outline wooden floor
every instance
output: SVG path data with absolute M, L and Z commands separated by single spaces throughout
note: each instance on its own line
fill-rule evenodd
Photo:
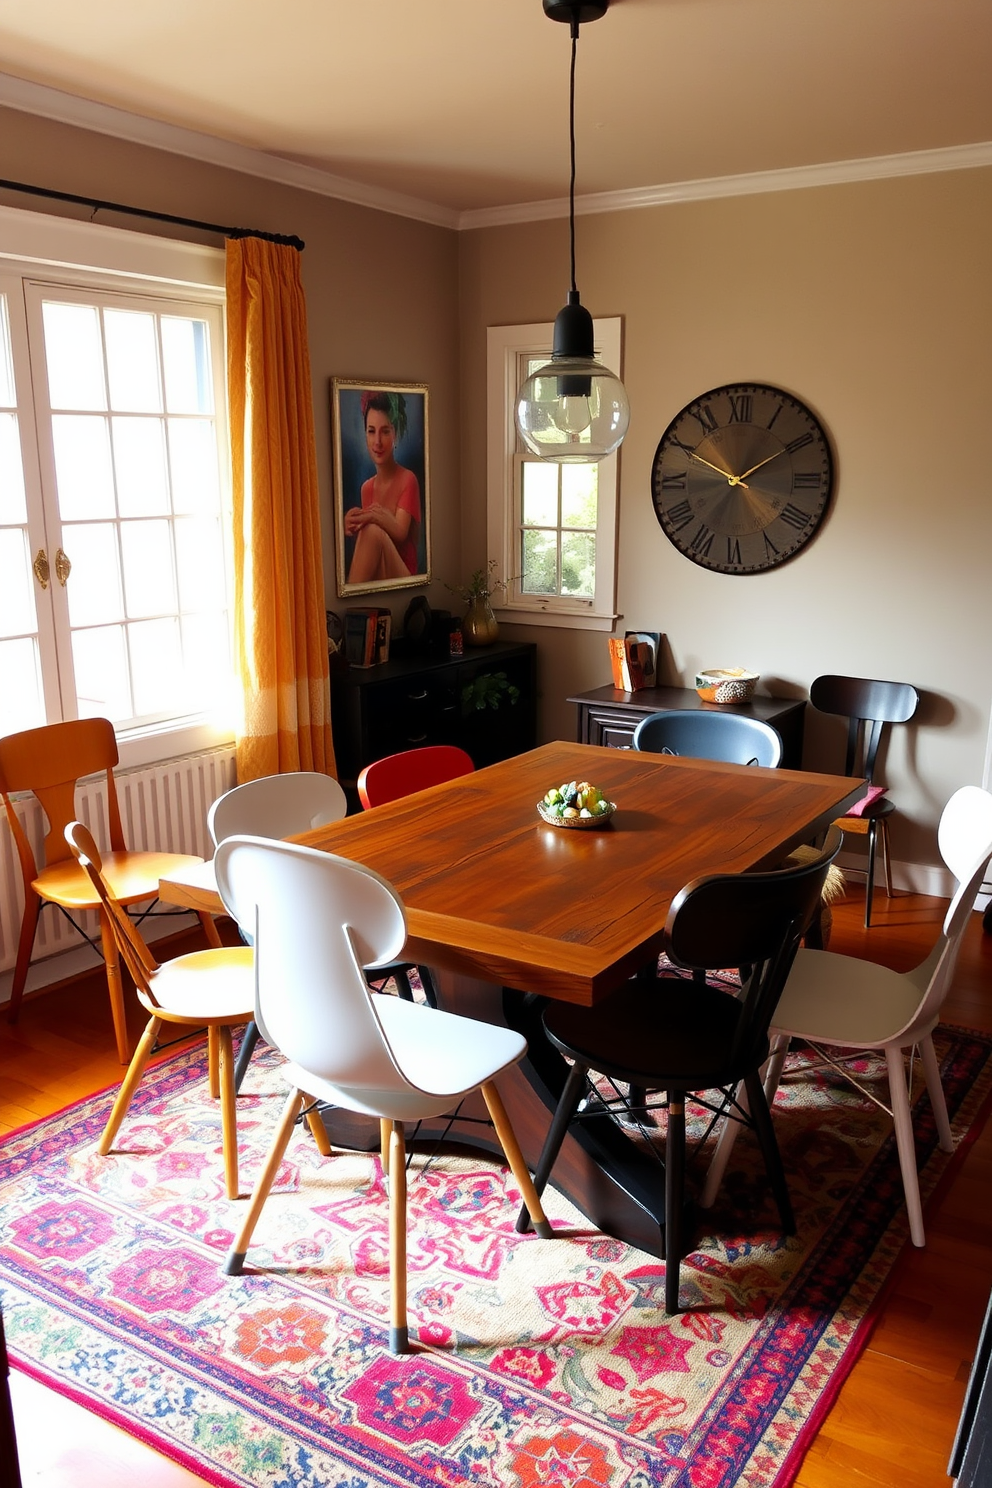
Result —
M 927 1247 L 920 1251 L 906 1247 L 869 1345 L 853 1370 L 811 1448 L 798 1476 L 798 1488 L 947 1488 L 946 1469 L 971 1362 L 992 1282 L 992 1121 L 983 1135 L 970 1147 L 953 1180 L 926 1214 Z M 27 1000 L 16 1029 L 0 1021 L 0 1131 L 8 1131 L 120 1079 L 105 986 L 94 976 Z M 160 1488 L 185 1488 L 202 1480 L 14 1370 L 11 1383 L 24 1488 Z M 922 960 L 935 938 L 946 904 L 923 896 L 876 897 L 876 921 L 868 932 L 862 928 L 863 899 L 855 889 L 835 911 L 830 949 L 875 959 L 903 971 Z M 944 1021 L 992 1032 L 992 935 L 983 935 L 980 915 L 971 917 Z M 143 1021 L 134 1005 L 134 1034 Z

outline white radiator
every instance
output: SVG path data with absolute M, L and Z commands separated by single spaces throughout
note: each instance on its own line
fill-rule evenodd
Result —
M 132 850 L 157 850 L 211 857 L 212 848 L 206 826 L 207 810 L 215 799 L 236 784 L 234 746 L 178 758 L 152 766 L 117 772 L 115 776 L 125 842 Z M 0 999 L 4 997 L 15 961 L 23 904 L 23 887 L 16 850 L 5 813 L 0 806 L 0 973 L 5 973 Z M 42 912 L 31 963 L 86 945 L 62 913 L 52 906 Z M 77 816 L 90 828 L 100 849 L 107 850 L 106 777 L 102 775 L 81 780 L 76 795 Z M 48 823 L 36 798 L 27 794 L 14 803 L 39 865 L 43 860 L 42 846 Z M 29 987 L 70 973 L 56 964 L 47 976 L 34 969 L 29 976 Z M 100 938 L 96 914 L 79 917 L 88 933 Z

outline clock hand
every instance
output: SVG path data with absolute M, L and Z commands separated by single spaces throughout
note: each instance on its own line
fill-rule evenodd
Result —
M 742 481 L 746 477 L 752 474 L 766 464 L 775 459 L 785 451 L 779 450 L 759 462 L 743 473 L 743 476 L 739 479 Z
M 740 485 L 745 489 L 749 489 L 744 483 L 742 478 L 730 474 L 692 451 L 690 456 L 702 463 L 712 470 L 724 477 L 730 485 L 735 486 Z

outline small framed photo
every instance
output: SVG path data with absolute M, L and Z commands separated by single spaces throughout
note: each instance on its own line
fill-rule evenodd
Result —
M 332 385 L 332 421 L 335 497 L 335 532 L 338 594 L 342 596 L 373 593 L 430 583 L 430 524 L 428 386 L 419 384 L 379 383 L 334 378 Z

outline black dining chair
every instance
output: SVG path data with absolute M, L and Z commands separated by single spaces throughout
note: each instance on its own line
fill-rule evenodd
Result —
M 725 712 L 665 709 L 644 717 L 634 731 L 632 747 L 640 751 L 775 768 L 780 764 L 783 751 L 782 739 L 776 730 L 765 722 L 742 715 Z
M 537 1193 L 543 1192 L 570 1123 L 609 1113 L 639 1127 L 648 1146 L 656 1152 L 645 1113 L 661 1105 L 668 1111 L 664 1158 L 665 1216 L 663 1239 L 666 1264 L 665 1309 L 671 1315 L 679 1310 L 680 1261 L 687 1249 L 684 1223 L 685 1099 L 689 1093 L 716 1117 L 726 1115 L 755 1129 L 785 1234 L 796 1231 L 790 1198 L 759 1071 L 769 1055 L 768 1030 L 801 939 L 818 906 L 827 871 L 841 844 L 841 832 L 831 827 L 822 850 L 813 861 L 782 870 L 701 878 L 684 887 L 673 901 L 666 924 L 666 948 L 679 966 L 696 971 L 739 966 L 750 968 L 738 995 L 673 974 L 634 978 L 594 1007 L 549 1002 L 542 1019 L 550 1041 L 572 1063 L 542 1150 L 534 1180 Z M 660 1092 L 659 1099 L 635 1105 L 622 1088 Z M 517 1219 L 518 1232 L 530 1227 L 525 1207 Z M 737 1083 L 742 1082 L 746 1100 L 737 1101 Z M 602 1093 L 603 1079 L 613 1093 Z
M 888 725 L 908 722 L 917 710 L 920 695 L 915 687 L 908 684 L 825 674 L 815 679 L 810 688 L 810 701 L 819 712 L 848 717 L 848 729 L 845 774 L 862 776 L 873 787 L 879 748 Z M 844 833 L 867 836 L 868 858 L 864 926 L 870 928 L 874 885 L 877 840 L 881 839 L 887 898 L 892 896 L 888 819 L 896 807 L 888 795 L 878 795 L 868 805 L 836 821 Z

